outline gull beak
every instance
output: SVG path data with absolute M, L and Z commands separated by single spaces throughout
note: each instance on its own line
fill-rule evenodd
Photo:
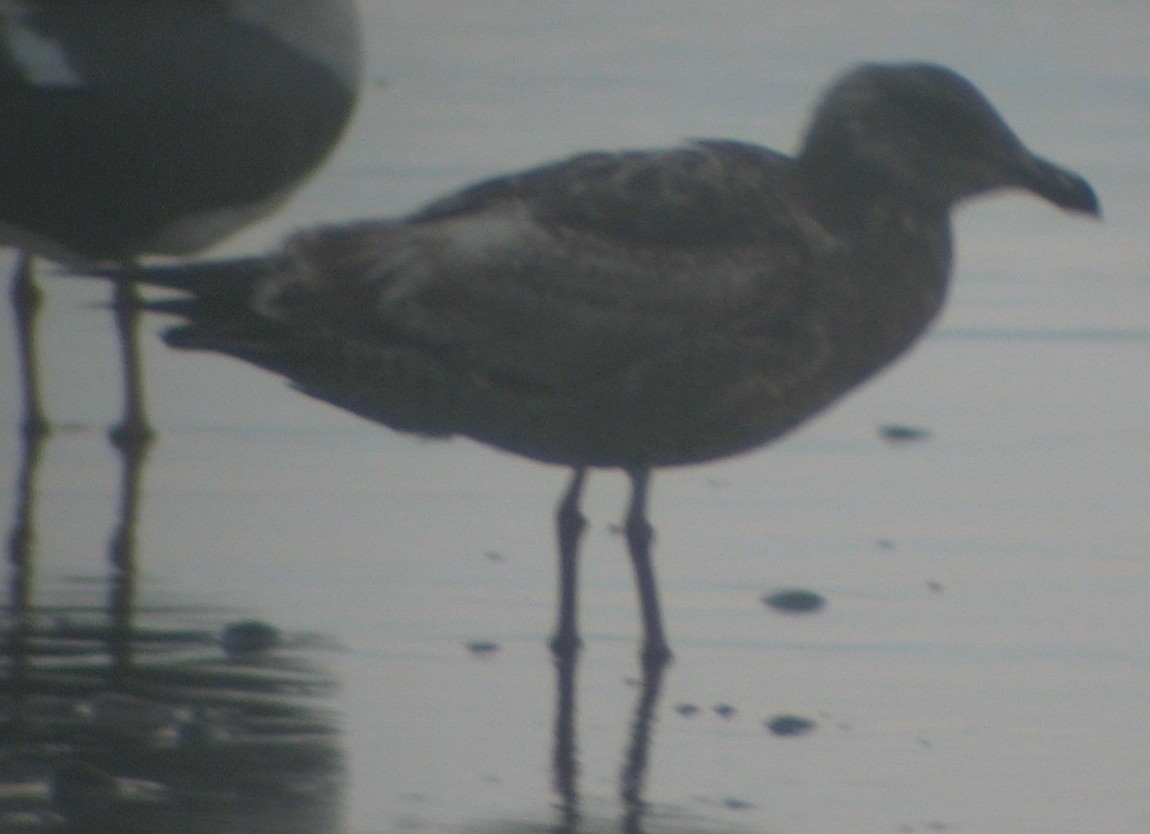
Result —
M 1093 189 L 1085 179 L 1042 158 L 1026 153 L 1019 162 L 1017 185 L 1064 209 L 1099 217 L 1101 213 L 1099 202 Z

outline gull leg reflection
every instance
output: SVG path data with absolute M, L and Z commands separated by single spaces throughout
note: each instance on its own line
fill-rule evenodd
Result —
M 642 825 L 646 807 L 643 797 L 653 725 L 662 688 L 663 678 L 667 665 L 665 661 L 651 660 L 643 664 L 643 674 L 631 728 L 631 738 L 620 779 L 620 796 L 624 811 L 621 830 L 627 834 L 642 834 Z
M 111 620 L 108 634 L 112 689 L 120 688 L 130 674 L 132 666 L 133 622 L 137 581 L 136 546 L 136 531 L 139 514 L 142 480 L 149 444 L 142 438 L 136 438 L 145 442 L 114 442 L 120 456 L 121 472 L 119 488 L 119 513 L 115 529 L 109 543 L 109 563 L 112 571 L 109 610 Z
M 578 654 L 570 651 L 555 658 L 557 690 L 553 756 L 553 788 L 559 799 L 560 834 L 573 834 L 577 832 L 581 817 L 579 806 L 578 779 L 579 774 L 575 725 L 575 688 Z
M 26 419 L 22 436 L 22 456 L 15 487 L 16 504 L 12 526 L 8 538 L 8 557 L 10 566 L 9 595 L 8 655 L 11 666 L 11 677 L 17 705 L 21 703 L 19 696 L 25 690 L 29 664 L 30 641 L 32 634 L 32 597 L 35 533 L 36 480 L 47 434 L 46 425 L 41 416 L 39 423 L 32 423 Z M 38 413 L 37 399 L 25 399 L 32 413 Z M 26 262 L 22 262 L 22 268 L 27 268 Z M 17 718 L 21 711 L 17 706 Z
M 619 780 L 619 792 L 623 813 L 620 830 L 627 834 L 642 834 L 647 805 L 643 797 L 654 724 L 667 665 L 665 661 L 644 661 L 631 723 L 630 735 Z M 578 653 L 556 656 L 556 707 L 554 733 L 552 786 L 558 798 L 559 823 L 555 834 L 578 834 L 583 818 L 580 808 L 578 750 L 575 726 L 576 704 L 575 691 Z
M 330 704 L 337 683 L 317 657 L 324 645 L 251 620 L 221 625 L 216 607 L 138 608 L 136 533 L 146 455 L 144 445 L 120 447 L 122 466 L 118 514 L 110 544 L 111 590 L 103 600 L 91 599 L 89 581 L 36 579 L 37 483 L 46 434 L 23 433 L 23 458 L 14 485 L 13 523 L 8 532 L 9 599 L 0 603 L 0 702 L 5 705 L 5 730 L 0 739 L 0 831 L 63 831 L 92 834 L 154 834 L 159 831 L 265 832 L 279 834 L 333 834 L 340 829 L 345 779 L 338 724 Z M 36 602 L 37 595 L 54 596 L 61 581 L 67 594 L 61 602 Z

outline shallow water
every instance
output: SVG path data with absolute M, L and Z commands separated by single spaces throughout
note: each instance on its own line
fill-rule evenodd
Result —
M 74 279 L 47 278 L 42 354 L 48 409 L 58 427 L 32 462 L 34 504 L 22 503 L 18 391 L 12 351 L 0 352 L 0 481 L 11 533 L 23 517 L 33 530 L 28 571 L 10 569 L 12 602 L 39 613 L 13 644 L 0 810 L 35 831 L 53 824 L 49 777 L 59 765 L 10 754 L 13 745 L 55 732 L 99 759 L 103 772 L 153 781 L 168 793 L 136 796 L 128 784 L 100 811 L 126 830 L 413 832 L 1061 832 L 1146 830 L 1150 817 L 1144 777 L 1150 768 L 1150 563 L 1146 509 L 1150 491 L 1150 290 L 1144 228 L 1150 212 L 1150 14 L 1142 4 L 842 4 L 644 2 L 553 7 L 506 1 L 397 9 L 380 1 L 367 8 L 371 63 L 361 112 L 334 160 L 285 211 L 218 250 L 248 253 L 307 223 L 398 212 L 480 176 L 591 148 L 665 144 L 684 136 L 728 136 L 792 148 L 813 98 L 834 74 L 858 59 L 936 59 L 972 77 L 1033 149 L 1088 176 L 1107 215 L 1101 226 L 1014 196 L 964 207 L 958 219 L 958 267 L 950 305 L 935 331 L 903 362 L 771 450 L 723 463 L 659 474 L 653 489 L 657 563 L 675 661 L 661 681 L 644 680 L 637 662 L 637 615 L 623 542 L 613 531 L 627 500 L 624 478 L 609 472 L 590 479 L 582 614 L 586 647 L 577 670 L 555 668 L 544 645 L 554 617 L 553 509 L 567 474 L 460 441 L 433 443 L 393 434 L 296 394 L 272 377 L 224 358 L 168 351 L 147 327 L 148 392 L 159 439 L 141 465 L 132 570 L 115 570 L 107 561 L 122 509 L 120 460 L 105 438 L 119 401 L 106 288 Z M 227 653 L 218 638 L 223 627 L 256 618 L 283 632 L 268 652 Z M 152 677 L 125 719 L 93 694 L 144 670 Z M 807 615 L 776 611 L 761 597 L 783 589 L 812 590 L 827 604 Z M 764 724 L 788 715 L 815 723 L 807 734 L 775 735 Z M 895 443 L 880 436 L 884 425 L 927 429 L 927 436 Z M 12 322 L 4 309 L 0 343 L 13 344 Z M 181 705 L 156 719 L 152 701 Z M 105 801 L 95 788 L 72 802 Z

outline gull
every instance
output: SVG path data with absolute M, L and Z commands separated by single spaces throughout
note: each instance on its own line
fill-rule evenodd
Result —
M 1063 209 L 1097 216 L 1099 204 L 1086 180 L 1029 152 L 972 83 L 939 65 L 870 65 L 848 71 L 824 93 L 795 157 L 734 140 L 699 140 L 672 149 L 590 153 L 473 185 L 402 218 L 360 221 L 300 231 L 271 255 L 145 270 L 143 280 L 187 294 L 150 305 L 185 318 L 166 338 L 172 346 L 223 352 L 280 374 L 302 392 L 394 429 L 434 437 L 461 435 L 540 462 L 570 467 L 573 474 L 558 508 L 559 612 L 551 647 L 560 658 L 577 653 L 577 549 L 585 524 L 579 504 L 588 468 L 616 468 L 630 476 L 632 498 L 623 524 L 641 605 L 644 661 L 659 665 L 670 658 L 652 566 L 648 497 L 652 470 L 722 459 L 768 443 L 823 409 L 906 351 L 941 310 L 951 270 L 950 210 L 962 200 L 1000 189 L 1024 189 Z
M 25 432 L 47 431 L 33 367 L 33 318 L 40 294 L 31 277 L 33 255 L 74 265 L 112 263 L 123 267 L 115 303 L 125 378 L 124 418 L 112 435 L 120 442 L 146 440 L 150 433 L 145 414 L 136 343 L 133 268 L 140 255 L 194 253 L 275 209 L 325 158 L 344 129 L 356 98 L 362 53 L 354 0 L 181 0 L 177 2 L 0 0 L 0 194 L 0 243 L 21 250 L 11 287 L 18 314 L 25 368 Z

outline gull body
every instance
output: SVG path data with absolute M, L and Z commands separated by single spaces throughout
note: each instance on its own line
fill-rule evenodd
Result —
M 271 256 L 146 272 L 143 280 L 184 290 L 191 296 L 156 305 L 187 320 L 167 335 L 171 345 L 224 352 L 284 375 L 301 391 L 398 430 L 440 437 L 462 435 L 538 461 L 571 467 L 574 475 L 559 508 L 560 612 L 552 647 L 563 654 L 577 649 L 576 549 L 584 523 L 578 503 L 588 467 L 626 470 L 634 485 L 625 527 L 643 610 L 646 659 L 669 657 L 651 565 L 646 503 L 652 469 L 715 460 L 762 446 L 813 415 L 898 357 L 922 334 L 943 304 L 951 269 L 950 209 L 961 200 L 999 189 L 1023 188 L 1064 209 L 1097 215 L 1098 202 L 1085 180 L 1030 153 L 970 82 L 938 65 L 861 65 L 833 83 L 818 106 L 795 157 L 743 142 L 702 139 L 672 149 L 586 154 L 474 185 L 403 218 L 364 221 L 300 231 Z

